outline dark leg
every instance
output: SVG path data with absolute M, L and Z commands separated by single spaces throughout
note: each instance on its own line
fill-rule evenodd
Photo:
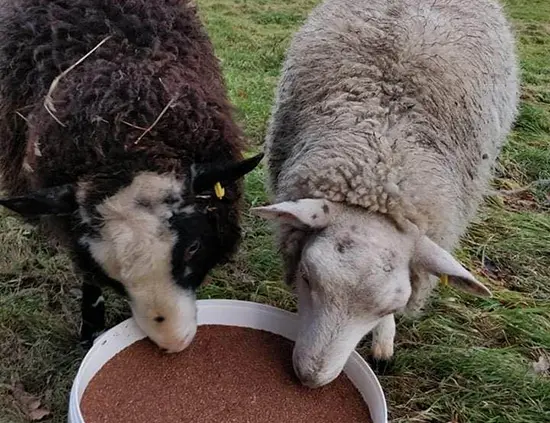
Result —
M 389 359 L 380 359 L 376 358 L 370 353 L 366 358 L 367 362 L 373 371 L 379 376 L 388 376 L 392 374 L 394 369 L 394 365 L 395 363 L 393 357 Z
M 91 344 L 96 337 L 105 329 L 105 308 L 104 299 L 102 295 L 102 289 L 98 286 L 85 282 L 84 281 L 82 288 L 82 300 L 81 305 L 82 321 L 80 333 L 81 341 L 83 344 L 91 346 Z

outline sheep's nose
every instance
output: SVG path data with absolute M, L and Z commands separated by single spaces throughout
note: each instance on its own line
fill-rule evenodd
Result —
M 317 388 L 323 385 L 323 383 L 319 382 L 313 375 L 309 374 L 305 373 L 307 374 L 299 374 L 297 375 L 300 380 L 301 383 L 305 386 L 312 389 Z
M 166 345 L 160 346 L 161 351 L 165 353 L 177 353 L 182 351 L 188 347 L 191 343 L 194 338 L 195 333 L 194 332 L 186 336 L 181 340 L 177 342 L 175 342 L 169 345 Z
M 167 348 L 161 348 L 161 351 L 168 354 L 177 353 L 182 351 L 190 344 L 186 343 L 182 343 L 184 342 L 171 346 Z
M 302 384 L 310 388 L 316 388 L 322 385 L 317 379 L 314 372 L 302 369 L 293 362 L 294 371 L 296 375 Z

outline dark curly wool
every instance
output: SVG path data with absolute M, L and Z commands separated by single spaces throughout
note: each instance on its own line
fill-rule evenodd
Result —
M 101 226 L 95 211 L 97 205 L 130 183 L 138 172 L 174 173 L 188 185 L 196 173 L 241 161 L 245 143 L 240 128 L 234 123 L 219 64 L 210 41 L 192 5 L 187 0 L 12 0 L 3 2 L 0 11 L 0 169 L 4 191 L 11 196 L 24 196 L 43 188 L 59 187 L 56 207 L 66 208 L 69 216 L 55 216 L 63 213 L 49 213 L 58 236 L 68 240 L 81 271 L 109 281 L 78 241 L 82 235 L 94 235 Z M 202 214 L 186 221 L 183 216 L 175 216 L 170 223 L 180 235 L 174 254 L 185 252 L 198 236 L 204 248 L 196 257 L 199 269 L 194 280 L 182 284 L 196 287 L 210 268 L 226 259 L 236 250 L 241 234 L 239 219 L 243 188 L 239 178 L 228 178 L 225 183 L 226 197 L 219 201 L 213 194 L 213 181 L 205 176 L 202 186 L 186 186 L 183 192 L 189 195 L 203 193 L 202 200 L 196 200 L 196 207 Z M 44 106 L 44 100 L 55 78 L 108 37 L 107 41 L 61 79 L 52 94 L 55 120 Z M 85 192 L 78 205 L 92 217 L 91 224 L 85 225 L 78 214 L 74 194 L 79 188 Z M 2 203 L 25 215 L 24 209 L 31 207 L 26 196 L 25 208 L 13 203 Z M 149 132 L 141 137 L 171 101 L 171 106 Z M 44 203 L 42 197 L 40 206 L 33 203 L 33 217 Z M 174 269 L 184 265 L 174 262 Z
M 60 185 L 101 173 L 111 175 L 114 170 L 123 174 L 141 169 L 164 171 L 187 169 L 192 163 L 216 160 L 238 160 L 243 146 L 240 130 L 233 122 L 218 62 L 214 55 L 212 46 L 192 7 L 179 0 L 157 1 L 129 0 L 15 0 L 0 11 L 0 147 L 1 151 L 0 162 L 5 179 L 5 188 L 12 194 L 19 193 L 27 187 L 29 179 L 21 174 L 27 143 L 39 142 L 40 160 L 32 159 L 32 188 Z M 54 78 L 78 60 L 110 34 L 110 39 L 83 62 L 64 77 L 53 94 L 57 117 L 66 127 L 61 126 L 49 114 L 43 105 L 44 98 Z M 143 129 L 151 125 L 171 99 L 177 96 L 177 100 L 150 133 L 135 144 Z

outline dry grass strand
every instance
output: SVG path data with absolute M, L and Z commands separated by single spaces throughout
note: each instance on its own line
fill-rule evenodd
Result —
M 134 145 L 137 145 L 145 135 L 151 131 L 158 123 L 171 106 L 175 103 L 177 97 L 173 97 L 164 108 L 160 113 L 159 115 L 151 125 L 143 131 L 143 132 L 134 143 Z
M 53 101 L 52 95 L 56 88 L 60 80 L 85 60 L 102 45 L 112 37 L 108 36 L 101 41 L 92 49 L 76 62 L 60 74 L 53 80 L 47 93 L 44 100 L 44 107 L 56 122 L 65 128 L 65 126 L 55 115 L 56 110 Z

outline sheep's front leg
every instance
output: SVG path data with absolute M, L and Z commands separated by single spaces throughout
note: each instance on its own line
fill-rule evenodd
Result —
M 394 315 L 391 314 L 384 317 L 374 329 L 372 333 L 372 350 L 371 363 L 375 371 L 380 374 L 386 373 L 389 368 L 389 364 L 393 356 L 394 350 L 394 340 L 396 329 Z
M 102 289 L 98 286 L 84 281 L 82 288 L 81 313 L 82 322 L 80 331 L 81 343 L 89 346 L 97 336 L 103 332 L 105 328 L 105 309 L 104 298 L 102 294 Z
M 375 328 L 373 331 L 372 346 L 372 354 L 374 359 L 379 360 L 389 360 L 393 357 L 394 349 L 394 340 L 396 329 L 394 315 L 391 314 L 384 317 Z

